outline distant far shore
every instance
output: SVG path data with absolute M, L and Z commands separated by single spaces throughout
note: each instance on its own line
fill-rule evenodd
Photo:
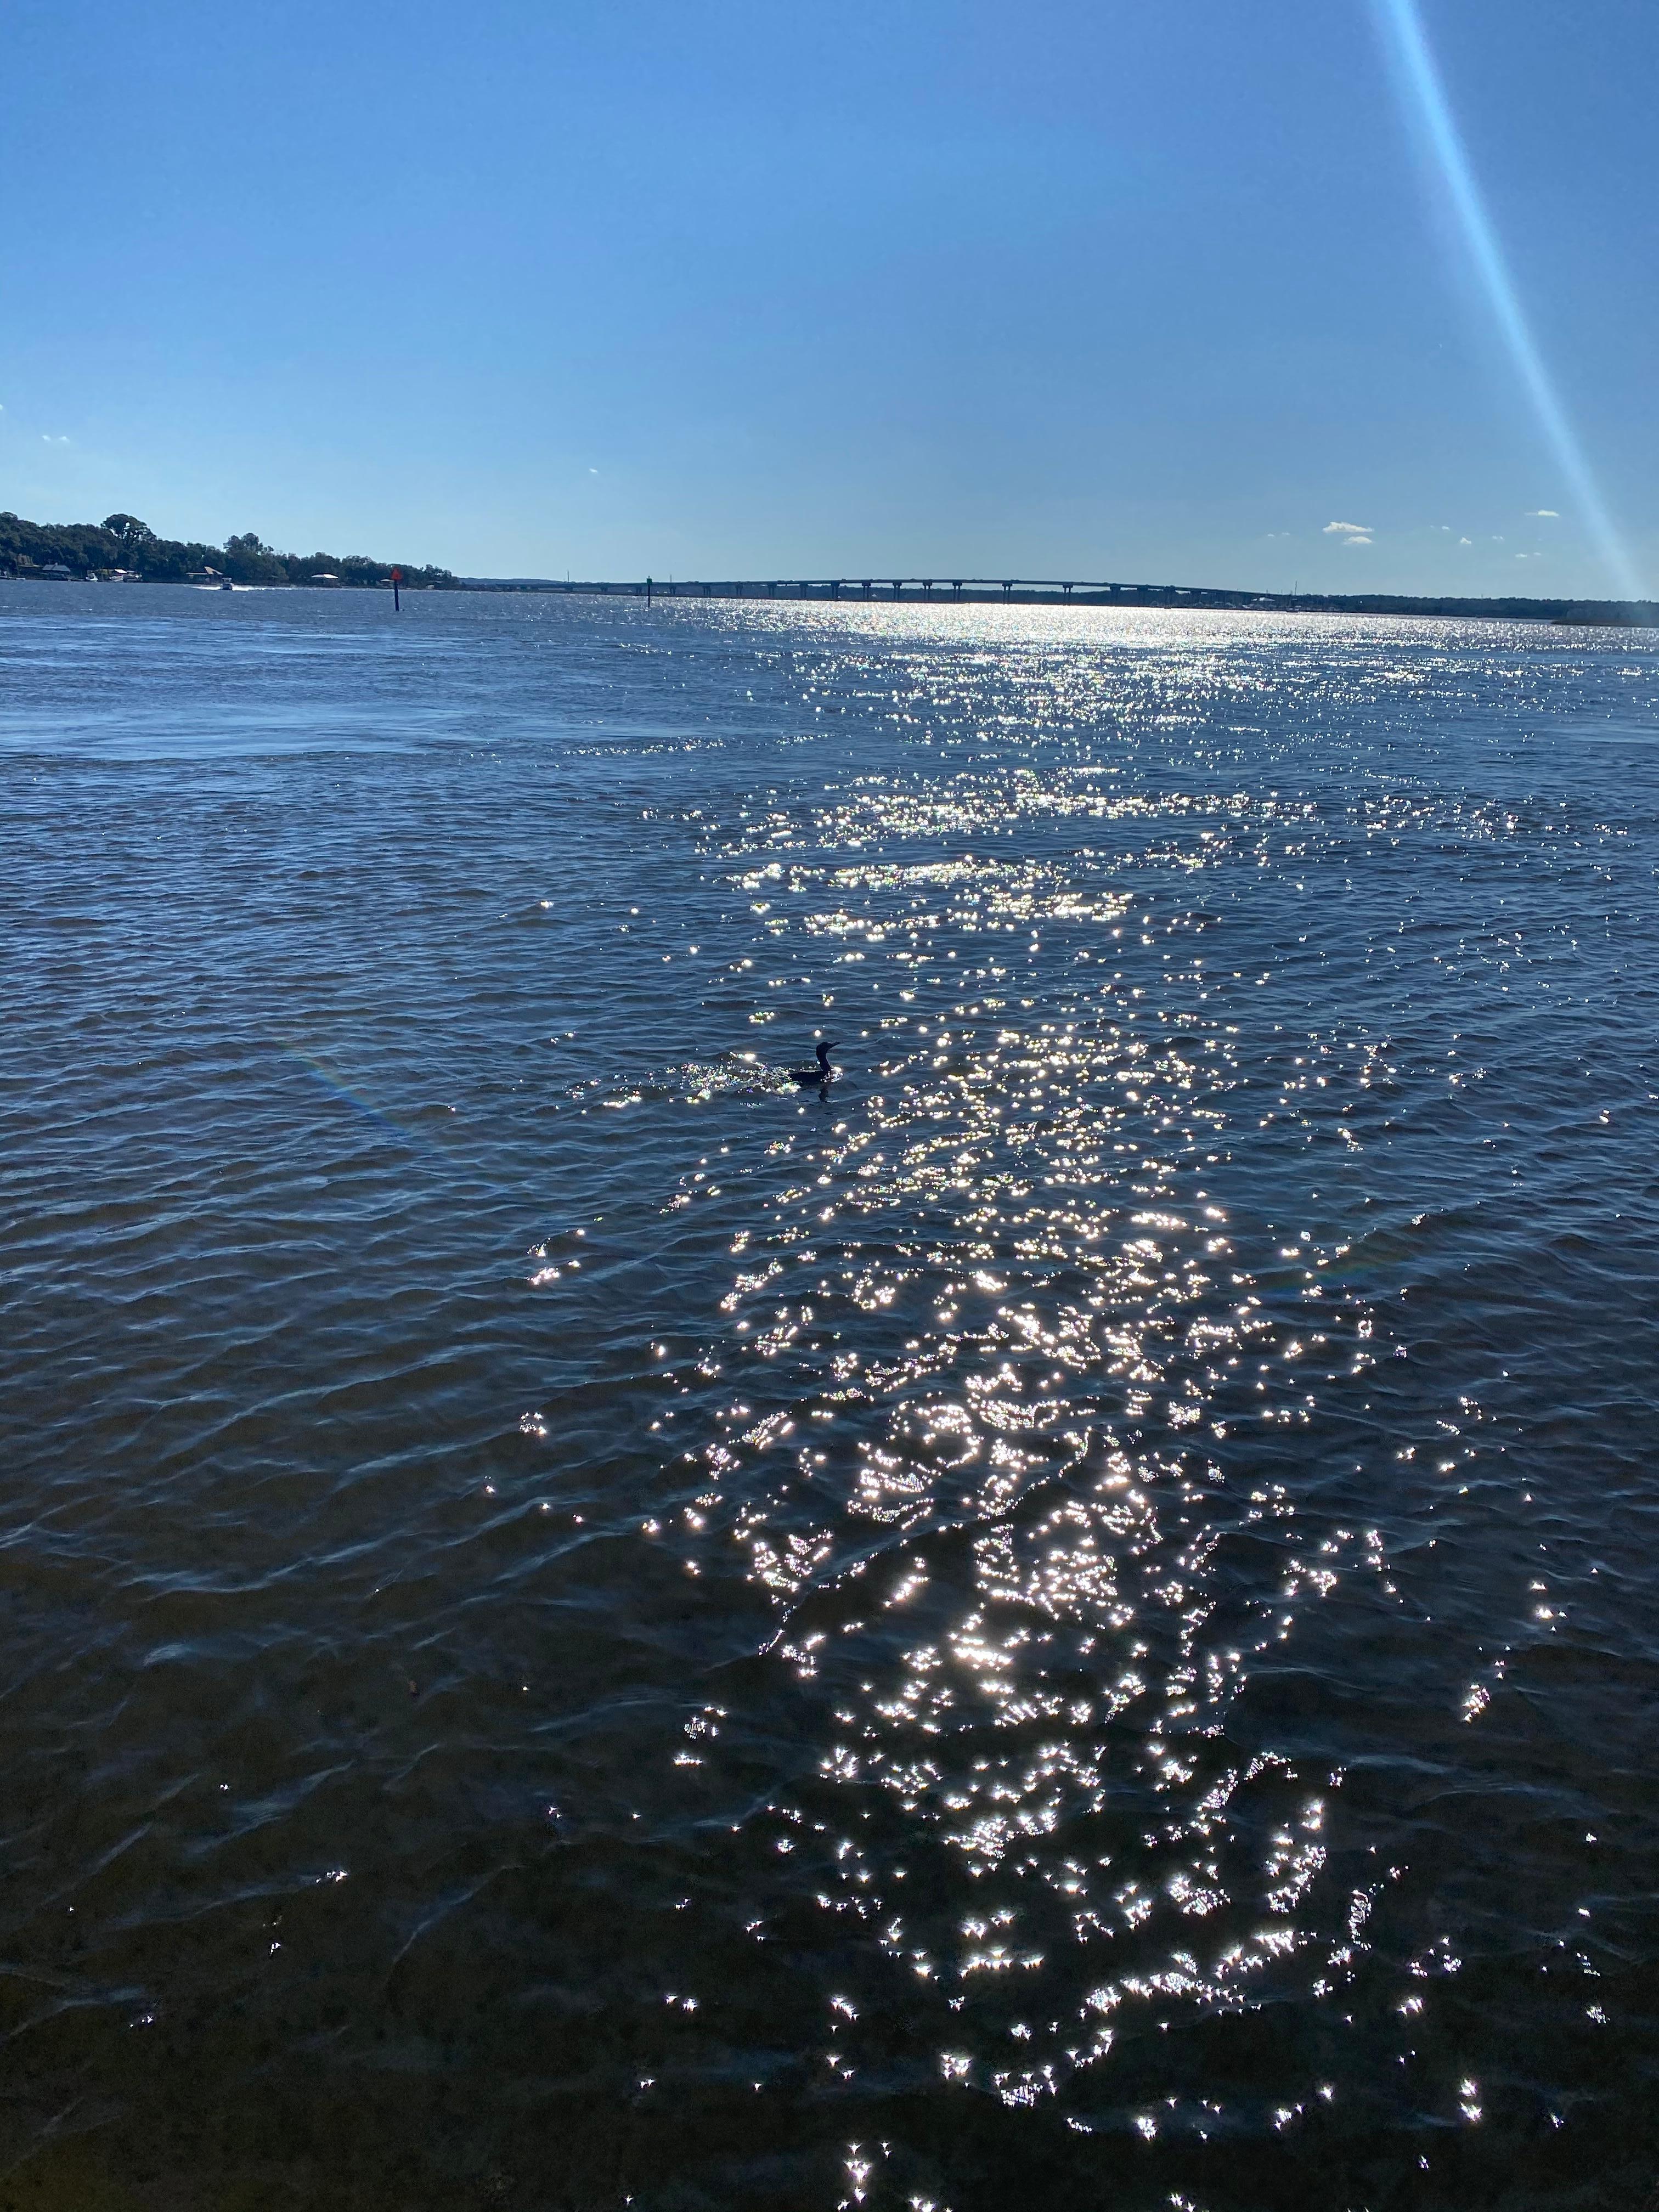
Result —
M 1659 627 L 1659 603 L 1516 597 L 1482 598 L 1381 593 L 1272 592 L 1231 587 L 1025 578 L 862 578 L 586 580 L 532 577 L 463 577 L 441 567 L 321 552 L 303 556 L 277 552 L 250 531 L 220 545 L 161 538 L 135 516 L 118 512 L 99 524 L 40 525 L 0 510 L 0 579 L 60 583 L 99 581 L 190 584 L 210 588 L 390 589 L 513 592 L 656 599 L 1115 607 L 1528 620 L 1583 627 Z

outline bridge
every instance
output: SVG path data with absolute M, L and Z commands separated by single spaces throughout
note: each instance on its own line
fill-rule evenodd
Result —
M 453 588 L 664 599 L 924 604 L 985 604 L 1198 609 L 1534 621 L 1595 626 L 1659 626 L 1659 602 L 1425 596 L 1387 593 L 1271 592 L 1224 587 L 1024 578 L 849 577 L 744 580 L 596 580 L 475 577 L 454 579 Z
M 1292 608 L 1304 602 L 1294 595 L 1164 584 L 1022 578 L 949 578 L 908 576 L 727 580 L 660 579 L 620 581 L 530 579 L 465 579 L 471 587 L 661 599 L 990 604 Z

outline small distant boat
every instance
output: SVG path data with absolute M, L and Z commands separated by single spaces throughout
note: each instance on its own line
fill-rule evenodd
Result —
M 190 574 L 186 580 L 193 587 L 231 591 L 234 588 L 231 580 L 210 566 L 201 570 Z

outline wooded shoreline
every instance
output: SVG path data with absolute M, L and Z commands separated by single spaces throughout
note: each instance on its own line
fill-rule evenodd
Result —
M 323 579 L 343 586 L 389 586 L 395 564 L 406 588 L 457 588 L 458 581 L 447 569 L 405 562 L 394 563 L 357 554 L 284 554 L 264 544 L 254 532 L 232 537 L 222 546 L 160 538 L 134 515 L 113 514 L 100 524 L 44 525 L 0 511 L 0 574 L 25 580 L 66 568 L 73 578 L 126 579 L 155 582 L 185 582 L 209 571 L 236 585 L 304 586 Z

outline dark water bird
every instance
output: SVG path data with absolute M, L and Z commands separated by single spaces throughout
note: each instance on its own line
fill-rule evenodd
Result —
M 816 1048 L 817 1064 L 791 1068 L 786 1072 L 789 1079 L 801 1085 L 827 1083 L 833 1079 L 833 1071 L 830 1063 L 830 1053 L 835 1047 L 832 1042 L 819 1042 Z

